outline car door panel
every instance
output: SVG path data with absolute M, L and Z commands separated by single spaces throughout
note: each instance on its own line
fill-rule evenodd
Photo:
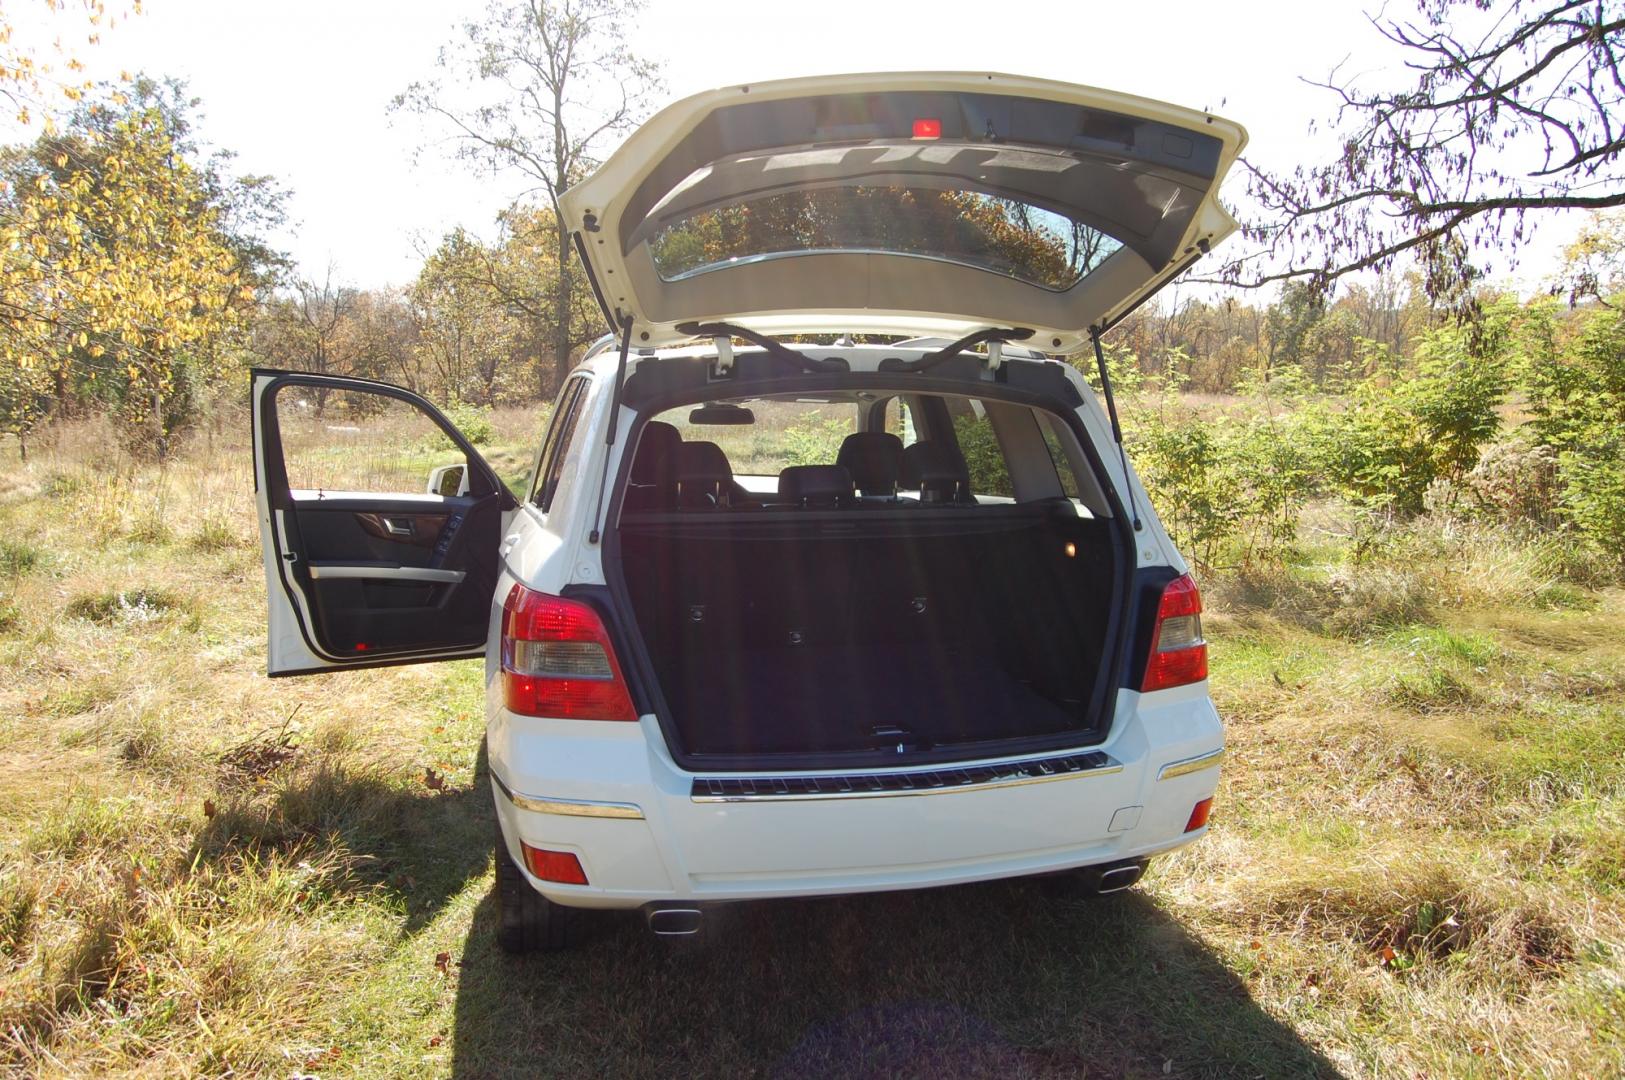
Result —
M 369 381 L 301 373 L 254 371 L 254 453 L 270 613 L 269 672 L 274 675 L 299 674 L 345 667 L 418 662 L 484 654 L 498 569 L 498 539 L 515 502 L 484 461 L 431 404 L 400 388 Z M 466 458 L 471 481 L 467 495 L 290 489 L 275 396 L 292 388 L 314 393 L 376 394 L 415 407 L 457 445 Z

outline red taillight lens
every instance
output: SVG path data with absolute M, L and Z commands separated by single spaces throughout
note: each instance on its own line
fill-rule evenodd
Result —
M 610 640 L 597 613 L 585 604 L 532 591 L 516 584 L 505 601 L 502 636 L 502 675 L 507 709 L 518 714 L 572 719 L 631 721 L 637 718 Z
M 534 848 L 522 843 L 521 847 L 527 866 L 535 877 L 552 882 L 576 885 L 588 885 L 588 880 L 576 855 L 568 852 L 560 852 Z
M 1197 803 L 1193 809 L 1186 826 L 1184 832 L 1188 833 L 1203 828 L 1208 822 L 1214 797 L 1210 797 Z
M 1199 682 L 1207 678 L 1207 650 L 1200 623 L 1201 601 L 1195 582 L 1186 574 L 1169 583 L 1165 588 L 1161 598 L 1149 656 L 1141 689 L 1147 692 Z
M 937 139 L 941 137 L 942 129 L 940 118 L 918 118 L 913 121 L 912 133 L 914 138 L 931 139 Z

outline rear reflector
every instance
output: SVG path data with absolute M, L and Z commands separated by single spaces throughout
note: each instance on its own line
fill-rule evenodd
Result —
M 1214 797 L 1209 797 L 1197 803 L 1193 809 L 1185 827 L 1184 832 L 1188 833 L 1203 828 L 1208 822 Z
M 592 608 L 583 603 L 534 592 L 515 583 L 505 603 L 501 643 L 502 675 L 506 708 L 518 714 L 569 719 L 631 721 L 637 718 L 623 677 L 602 620 Z
M 521 848 L 529 870 L 537 878 L 552 882 L 576 885 L 587 885 L 588 881 L 576 855 L 568 852 L 560 852 L 534 848 L 522 843 Z
M 1161 597 L 1149 655 L 1141 689 L 1147 692 L 1195 683 L 1207 679 L 1207 650 L 1200 623 L 1201 602 L 1198 590 L 1190 575 L 1186 574 L 1168 583 Z
M 940 118 L 918 118 L 913 121 L 912 133 L 914 138 L 920 138 L 937 139 L 941 137 L 942 129 Z

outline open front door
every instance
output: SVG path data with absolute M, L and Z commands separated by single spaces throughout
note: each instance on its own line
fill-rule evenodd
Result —
M 273 676 L 315 673 L 338 668 L 426 662 L 485 654 L 505 515 L 517 503 L 464 436 L 430 403 L 405 389 L 369 380 L 257 369 L 253 371 L 253 454 L 268 603 L 268 673 Z

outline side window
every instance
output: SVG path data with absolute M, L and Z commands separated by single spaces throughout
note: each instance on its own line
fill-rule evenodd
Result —
M 414 405 L 384 394 L 296 384 L 278 387 L 274 399 L 284 465 L 290 489 L 329 492 L 360 492 L 378 494 L 422 494 L 428 491 L 431 475 L 438 466 L 467 465 L 467 458 L 450 437 Z
M 555 410 L 539 463 L 535 484 L 530 500 L 544 512 L 549 510 L 558 487 L 578 423 L 588 381 L 585 377 L 574 377 L 567 383 Z
M 1047 414 L 1040 414 L 1040 426 L 1047 449 L 1063 491 L 1069 499 L 1082 500 L 1082 491 L 1071 463 L 1066 454 L 1056 429 L 1061 422 L 1058 418 Z
M 884 411 L 884 430 L 899 436 L 904 446 L 910 446 L 919 440 L 919 426 L 906 398 L 899 396 L 886 401 Z
M 983 402 L 970 398 L 948 398 L 947 403 L 957 441 L 969 474 L 972 494 L 1013 497 L 1014 488 L 1001 446 Z

